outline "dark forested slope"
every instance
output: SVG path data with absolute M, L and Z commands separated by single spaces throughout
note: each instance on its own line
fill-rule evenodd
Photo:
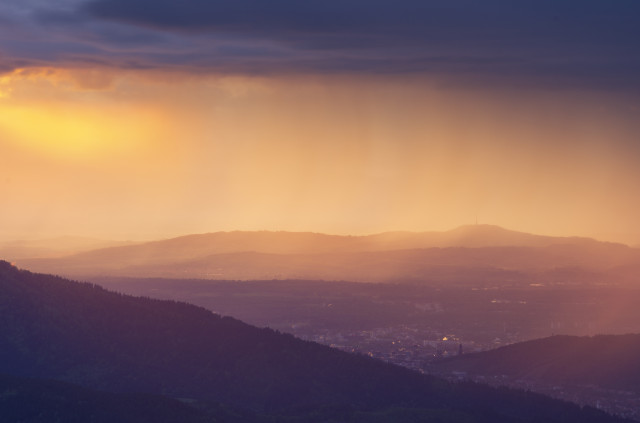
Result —
M 479 353 L 460 356 L 445 360 L 437 364 L 437 369 L 449 371 L 464 371 L 471 374 L 488 375 L 502 375 L 552 384 L 570 384 L 593 385 L 604 388 L 635 391 L 640 392 L 640 335 L 636 334 L 626 335 L 599 335 L 591 337 L 557 336 L 514 344 L 493 350 Z
M 20 423 L 138 423 L 171 423 L 175 422 L 186 423 L 203 423 L 210 422 L 212 417 L 218 417 L 170 398 L 141 394 L 119 394 L 97 391 L 71 384 L 57 381 L 25 378 L 0 374 L 0 421 Z
M 452 384 L 367 358 L 342 352 L 265 329 L 258 329 L 231 318 L 221 317 L 201 308 L 182 303 L 131 297 L 109 292 L 97 286 L 19 270 L 5 262 L 0 262 L 0 372 L 21 376 L 57 379 L 107 391 L 161 394 L 209 403 L 222 402 L 269 414 L 305 415 L 327 407 L 347 406 L 351 414 L 342 421 L 352 421 L 358 413 L 379 413 L 385 410 L 420 410 L 424 413 L 438 412 L 450 416 L 442 421 L 616 421 L 600 412 L 555 401 L 533 394 L 487 388 L 471 384 Z

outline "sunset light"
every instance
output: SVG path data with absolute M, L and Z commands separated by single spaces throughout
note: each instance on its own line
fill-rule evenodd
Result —
M 0 422 L 241 423 L 391 423 L 412 422 L 485 423 L 622 423 L 640 420 L 640 0 L 186 0 L 0 0 Z
M 0 104 L 0 129 L 7 138 L 37 153 L 48 154 L 61 158 L 88 159 L 100 157 L 104 159 L 105 155 L 126 153 L 148 143 L 162 131 L 163 121 L 152 116 L 145 116 L 143 111 L 133 114 L 125 110 L 117 109 L 88 110 L 78 106 L 70 107 L 63 105 L 59 108 L 55 105 L 22 107 L 5 107 Z

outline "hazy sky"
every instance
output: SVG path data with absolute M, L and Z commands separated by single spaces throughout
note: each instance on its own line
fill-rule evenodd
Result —
M 476 221 L 535 233 L 584 236 L 640 244 L 640 27 L 640 2 L 633 0 L 598 1 L 356 0 L 186 0 L 1 0 L 0 13 L 0 238 L 42 238 L 65 234 L 121 239 L 146 239 L 223 230 L 286 230 L 357 234 L 394 230 L 444 230 Z

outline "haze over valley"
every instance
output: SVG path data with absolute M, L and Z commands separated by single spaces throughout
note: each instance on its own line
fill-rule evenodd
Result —
M 0 422 L 41 423 L 394 423 L 398 422 L 481 423 L 582 423 L 639 421 L 640 247 L 640 143 L 640 2 L 631 0 L 509 2 L 502 0 L 277 0 L 1 0 L 0 5 Z
M 393 282 L 414 281 L 427 283 L 440 282 L 481 284 L 502 283 L 578 283 L 582 282 L 618 284 L 635 282 L 635 269 L 640 269 L 640 250 L 620 244 L 600 242 L 589 238 L 540 236 L 512 231 L 489 225 L 462 226 L 448 232 L 393 232 L 367 236 L 342 236 L 313 233 L 269 232 L 228 232 L 194 235 L 127 246 L 94 250 L 59 258 L 19 259 L 15 263 L 32 270 L 76 277 L 115 276 L 221 279 L 227 280 L 278 279 L 308 279 L 371 282 Z
M 635 305 L 640 299 L 638 276 L 640 251 L 629 246 L 579 237 L 548 237 L 514 231 L 491 225 L 470 225 L 443 232 L 395 232 L 366 236 L 343 236 L 308 233 L 257 231 L 211 233 L 91 250 L 60 257 L 17 259 L 17 264 L 28 269 L 92 281 L 117 292 L 160 299 L 185 301 L 260 327 L 268 327 L 341 350 L 361 354 L 425 373 L 434 372 L 445 377 L 463 372 L 439 364 L 443 358 L 483 351 L 560 334 L 579 336 L 640 333 L 640 315 Z M 633 387 L 622 398 L 612 395 L 609 387 L 598 390 L 576 390 L 574 384 L 560 382 L 561 391 L 552 382 L 522 379 L 491 379 L 502 373 L 487 368 L 483 379 L 473 376 L 479 382 L 530 389 L 636 419 Z
M 495 389 L 471 383 L 452 383 L 367 357 L 343 352 L 266 329 L 256 328 L 229 317 L 223 317 L 184 303 L 132 297 L 106 291 L 98 286 L 20 270 L 5 262 L 0 262 L 0 344 L 1 348 L 0 373 L 9 373 L 15 377 L 0 376 L 0 382 L 15 394 L 0 398 L 0 412 L 25 420 L 25 411 L 20 409 L 20 401 L 41 404 L 55 386 L 61 391 L 39 413 L 51 414 L 54 407 L 61 407 L 67 415 L 73 412 L 105 419 L 115 414 L 107 408 L 110 401 L 126 404 L 129 412 L 153 420 L 152 406 L 171 412 L 176 421 L 183 418 L 206 421 L 312 421 L 334 419 L 341 421 L 394 421 L 407 419 L 486 422 L 557 421 L 614 422 L 623 421 L 592 408 L 583 408 L 530 393 Z M 73 398 L 81 398 L 94 409 L 64 408 L 64 404 L 74 403 Z M 175 402 L 164 400 L 157 395 L 179 399 L 194 408 L 182 408 Z M 112 396 L 95 390 L 153 396 Z M 57 384 L 45 379 L 56 379 L 73 385 Z

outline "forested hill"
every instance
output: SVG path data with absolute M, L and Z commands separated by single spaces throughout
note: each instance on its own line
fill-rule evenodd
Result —
M 138 423 L 143 422 L 166 423 L 206 423 L 211 421 L 207 414 L 177 400 L 160 396 L 137 394 L 117 394 L 97 391 L 63 382 L 25 378 L 0 374 L 0 421 L 5 422 L 36 423 Z
M 599 335 L 591 337 L 582 337 L 562 335 L 519 343 L 489 351 L 455 357 L 438 363 L 437 367 L 442 371 L 464 371 L 471 374 L 486 375 L 505 375 L 516 378 L 557 385 L 577 384 L 582 385 L 592 385 L 604 388 L 640 392 L 640 335 L 636 334 L 626 335 Z
M 503 422 L 546 421 L 606 422 L 618 420 L 593 409 L 584 409 L 534 394 L 487 388 L 472 384 L 455 385 L 365 357 L 345 353 L 266 329 L 258 329 L 231 318 L 218 316 L 204 309 L 183 303 L 132 297 L 109 292 L 97 286 L 19 270 L 5 262 L 0 262 L 0 372 L 17 376 L 55 379 L 105 391 L 159 394 L 206 403 L 220 402 L 270 415 L 319 416 L 320 410 L 343 410 L 339 421 L 375 421 L 357 419 L 369 415 L 392 420 L 408 410 L 420 410 L 421 416 L 440 416 L 440 421 Z

